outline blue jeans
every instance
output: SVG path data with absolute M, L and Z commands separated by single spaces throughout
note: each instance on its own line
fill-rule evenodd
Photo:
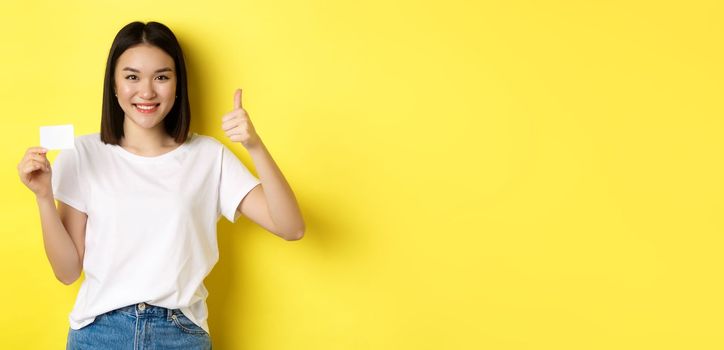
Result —
M 69 329 L 66 350 L 102 349 L 106 350 L 125 349 L 141 350 L 188 349 L 211 350 L 211 340 L 208 333 L 188 319 L 179 309 L 168 309 L 141 303 L 114 310 L 97 316 L 94 322 L 78 330 Z

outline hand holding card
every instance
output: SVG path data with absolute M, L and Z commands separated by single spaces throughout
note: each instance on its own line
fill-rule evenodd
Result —
M 29 189 L 35 193 L 38 198 L 48 198 L 52 197 L 51 175 L 52 170 L 50 163 L 47 158 L 47 149 L 39 147 L 32 147 L 27 149 L 24 156 L 18 165 L 18 173 L 22 183 L 26 185 Z
M 53 199 L 51 177 L 52 170 L 46 154 L 50 150 L 74 149 L 74 130 L 73 125 L 69 125 L 49 126 L 40 127 L 40 141 L 41 147 L 32 147 L 27 149 L 25 155 L 18 165 L 18 173 L 21 180 L 30 190 L 34 192 L 37 198 Z

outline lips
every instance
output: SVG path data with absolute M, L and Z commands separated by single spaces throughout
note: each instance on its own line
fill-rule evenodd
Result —
M 149 104 L 143 103 L 145 104 L 133 104 L 134 108 L 139 112 L 145 114 L 149 114 L 153 113 L 157 111 L 160 104 Z

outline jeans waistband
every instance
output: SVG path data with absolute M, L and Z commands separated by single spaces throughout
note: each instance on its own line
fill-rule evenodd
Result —
M 169 319 L 174 315 L 178 315 L 181 314 L 180 309 L 170 309 L 158 306 L 151 305 L 146 303 L 140 303 L 136 304 L 130 305 L 113 310 L 119 312 L 132 316 L 137 317 L 165 317 Z

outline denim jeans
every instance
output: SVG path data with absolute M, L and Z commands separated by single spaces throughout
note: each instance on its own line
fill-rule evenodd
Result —
M 94 322 L 78 330 L 70 329 L 68 336 L 66 350 L 104 349 L 113 350 L 117 349 L 140 350 L 189 349 L 211 350 L 211 340 L 208 333 L 188 319 L 179 309 L 168 309 L 141 303 L 114 310 L 97 316 Z

